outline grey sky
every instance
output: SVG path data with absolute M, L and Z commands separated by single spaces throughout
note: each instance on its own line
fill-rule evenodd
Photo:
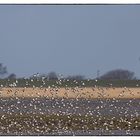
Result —
M 138 77 L 140 77 L 140 62 L 138 59 L 140 55 L 140 5 L 129 5 L 103 6 L 91 5 L 87 6 L 61 5 L 46 5 L 42 6 L 28 5 L 14 5 L 7 6 L 1 5 L 0 6 L 0 62 L 7 66 L 9 73 L 16 73 L 18 77 L 25 76 L 29 76 L 35 73 L 46 73 L 53 71 L 66 75 L 77 74 L 85 75 L 87 77 L 95 78 L 98 68 L 102 74 L 110 70 L 118 68 L 127 69 L 135 72 Z

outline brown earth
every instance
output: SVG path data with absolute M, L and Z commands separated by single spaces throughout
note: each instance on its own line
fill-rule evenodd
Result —
M 109 88 L 101 87 L 93 88 L 89 87 L 81 88 L 39 88 L 35 87 L 37 88 L 1 88 L 0 91 L 0 97 L 37 97 L 60 98 L 91 98 L 89 99 L 96 98 L 140 98 L 140 88 Z

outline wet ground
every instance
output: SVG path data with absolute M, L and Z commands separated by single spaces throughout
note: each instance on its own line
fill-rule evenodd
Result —
M 23 133 L 7 133 L 9 134 L 0 133 L 1 136 L 16 136 L 14 135 L 23 136 L 28 136 L 26 135 L 31 136 L 139 136 L 140 134 L 140 130 L 130 131 L 126 130 L 128 131 L 124 130 L 114 130 L 110 131 L 100 130 L 84 131 L 80 130 L 75 132 L 69 131 L 62 131 L 50 133 L 32 133 L 34 132 L 25 133 L 21 132 Z
M 0 101 L 0 114 L 12 114 L 16 113 L 16 114 L 20 113 L 24 114 L 49 114 L 49 115 L 53 114 L 57 114 L 57 113 L 65 115 L 69 114 L 82 115 L 90 115 L 113 116 L 126 116 L 136 117 L 140 116 L 140 99 L 94 99 L 90 100 L 84 99 L 58 99 L 32 98 L 34 99 L 30 98 L 1 98 Z
M 79 115 L 92 115 L 97 117 L 99 116 L 124 117 L 139 117 L 140 115 L 140 99 L 94 99 L 90 100 L 84 99 L 57 99 L 37 98 L 1 98 L 0 101 L 0 115 L 9 114 L 44 114 L 48 115 L 55 114 L 68 115 L 72 114 Z M 121 130 L 121 131 L 117 130 L 109 131 L 98 130 L 90 131 L 81 131 L 71 132 L 69 131 L 65 132 L 60 130 L 59 132 L 55 132 L 48 134 L 35 133 L 31 132 L 27 134 L 28 133 L 22 133 L 23 136 L 24 135 L 140 135 L 140 131 L 139 130 L 133 131 L 125 131 Z M 8 135 L 21 135 L 21 134 L 16 134 L 12 133 L 12 134 L 9 133 Z M 7 135 L 7 134 L 2 133 L 1 135 Z

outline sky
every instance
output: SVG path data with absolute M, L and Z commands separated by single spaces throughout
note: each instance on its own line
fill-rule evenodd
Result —
M 19 77 L 27 77 L 37 73 L 45 74 L 51 71 L 54 71 L 59 74 L 63 74 L 64 76 L 71 75 L 83 75 L 88 78 L 95 78 L 97 74 L 97 70 L 99 70 L 101 75 L 113 69 L 126 69 L 135 72 L 135 75 L 140 78 L 140 5 L 0 5 L 0 63 L 6 66 L 9 73 L 15 73 Z

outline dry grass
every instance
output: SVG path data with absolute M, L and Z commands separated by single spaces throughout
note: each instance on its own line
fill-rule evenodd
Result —
M 60 98 L 88 98 L 92 99 L 97 98 L 140 98 L 140 88 L 114 88 L 96 87 L 97 88 L 93 87 L 94 88 L 89 87 L 81 88 L 40 88 L 36 87 L 38 88 L 1 88 L 0 91 L 0 97 L 37 97 Z

